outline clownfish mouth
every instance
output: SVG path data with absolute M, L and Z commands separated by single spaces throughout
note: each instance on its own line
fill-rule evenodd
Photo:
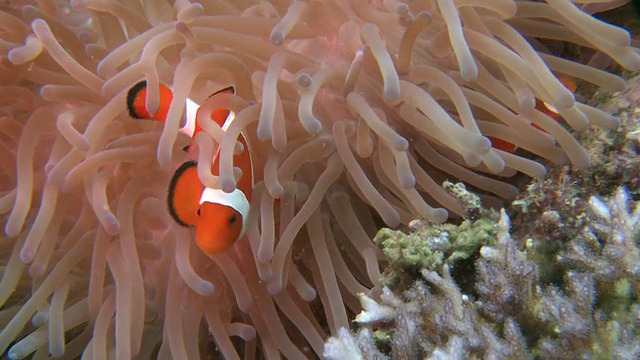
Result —
M 244 236 L 246 229 L 246 225 L 248 216 L 249 204 L 239 190 L 238 193 L 233 195 L 221 192 L 225 198 L 212 201 L 205 201 L 200 204 L 200 212 L 198 221 L 196 227 L 196 242 L 203 252 L 209 255 L 213 255 L 224 251 L 229 248 Z M 209 190 L 216 192 L 221 190 L 206 188 L 203 193 L 203 197 L 209 197 Z

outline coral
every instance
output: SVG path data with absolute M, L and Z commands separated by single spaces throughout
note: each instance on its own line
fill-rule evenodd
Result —
M 440 272 L 422 269 L 422 280 L 415 281 L 408 289 L 392 291 L 386 287 L 379 293 L 372 291 L 370 295 L 360 295 L 363 311 L 356 319 L 361 332 L 365 330 L 385 332 L 389 343 L 377 346 L 393 358 L 465 359 L 470 358 L 508 359 L 552 358 L 559 359 L 594 358 L 636 359 L 640 354 L 640 335 L 637 331 L 640 302 L 636 295 L 640 277 L 637 258 L 640 247 L 637 227 L 640 206 L 630 201 L 624 188 L 620 188 L 607 202 L 595 197 L 590 198 L 589 223 L 583 230 L 593 244 L 587 244 L 585 238 L 575 238 L 561 251 L 554 264 L 563 277 L 561 286 L 541 283 L 538 264 L 530 257 L 535 250 L 530 243 L 521 248 L 510 233 L 511 226 L 509 216 L 502 209 L 492 244 L 482 246 L 475 264 L 475 293 L 464 294 L 451 275 L 450 265 L 442 264 Z M 367 348 L 377 344 L 371 338 Z
M 475 221 L 465 219 L 459 226 L 451 223 L 436 225 L 418 219 L 409 224 L 409 232 L 384 228 L 379 231 L 374 238 L 374 242 L 379 245 L 390 263 L 381 279 L 381 286 L 394 286 L 400 281 L 414 278 L 418 275 L 421 269 L 434 270 L 440 268 L 444 263 L 453 267 L 456 263 L 473 259 L 482 245 L 491 245 L 494 241 L 496 228 L 495 223 L 496 213 L 489 211 L 483 211 L 485 216 Z
M 457 199 L 462 205 L 464 211 L 462 216 L 468 219 L 474 220 L 480 217 L 484 212 L 481 198 L 473 192 L 468 191 L 464 183 L 453 183 L 449 181 L 443 181 L 443 188 Z

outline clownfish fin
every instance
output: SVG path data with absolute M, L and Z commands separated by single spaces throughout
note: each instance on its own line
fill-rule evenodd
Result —
M 215 92 L 211 95 L 208 97 L 211 97 L 220 93 L 229 93 L 233 95 L 235 95 L 235 87 L 232 85 L 225 88 L 219 90 Z
M 173 219 L 180 225 L 186 227 L 192 227 L 196 226 L 199 217 L 200 199 L 203 189 L 197 173 L 197 162 L 193 161 L 188 161 L 181 165 L 176 171 L 170 181 L 168 191 L 168 204 L 169 212 Z
M 167 116 L 169 107 L 173 99 L 173 92 L 166 86 L 160 83 L 159 94 L 160 98 L 159 99 L 158 110 L 153 114 L 149 113 L 146 102 L 147 92 L 147 80 L 142 80 L 130 88 L 127 94 L 127 108 L 130 116 L 136 119 L 151 119 L 165 122 Z

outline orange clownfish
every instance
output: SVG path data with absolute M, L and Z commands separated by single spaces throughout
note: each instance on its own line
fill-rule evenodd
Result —
M 537 98 L 536 97 L 536 102 L 535 109 L 541 112 L 555 120 L 560 122 L 560 116 L 558 110 L 550 104 L 547 103 Z M 513 153 L 517 148 L 517 146 L 503 139 L 497 138 L 490 136 L 486 136 L 491 140 L 493 148 L 501 150 L 506 152 Z M 567 77 L 560 77 L 559 80 L 565 87 L 573 93 L 575 93 L 577 87 L 574 81 Z M 542 131 L 545 131 L 535 124 L 530 125 Z
M 177 169 L 169 183 L 168 196 L 168 205 L 170 214 L 179 225 L 196 228 L 196 242 L 202 251 L 210 255 L 222 253 L 245 235 L 249 210 L 249 204 L 254 184 L 251 152 L 242 132 L 238 139 L 244 147 L 243 153 L 234 155 L 234 165 L 242 170 L 242 175 L 237 183 L 236 189 L 230 193 L 226 193 L 219 189 L 205 187 L 199 179 L 197 172 L 197 164 L 194 160 L 186 162 Z M 127 103 L 131 116 L 135 118 L 144 118 L 165 121 L 169 106 L 173 98 L 172 92 L 165 86 L 161 85 L 161 102 L 158 111 L 152 115 L 146 110 L 146 82 L 142 81 L 130 89 L 127 99 Z M 187 98 L 186 124 L 182 129 L 192 137 L 202 130 L 195 122 L 198 104 Z M 218 109 L 212 113 L 211 118 L 223 129 L 227 129 L 234 118 L 228 109 Z M 219 149 L 212 162 L 212 175 L 219 175 Z M 235 93 L 232 85 L 213 94 L 224 92 Z
M 170 88 L 160 83 L 160 90 L 159 88 L 160 99 L 159 108 L 154 114 L 150 114 L 146 106 L 147 82 L 143 80 L 131 87 L 127 95 L 127 106 L 130 116 L 136 119 L 149 119 L 164 122 L 166 119 L 170 105 L 173 99 L 173 94 Z M 203 130 L 196 122 L 196 116 L 199 105 L 188 97 L 185 102 L 185 125 L 179 130 L 193 139 L 198 132 Z M 221 126 L 230 115 L 230 110 L 226 109 L 217 109 L 212 113 L 211 118 Z M 235 88 L 230 86 L 214 92 L 210 97 L 220 93 L 226 93 L 235 94 Z

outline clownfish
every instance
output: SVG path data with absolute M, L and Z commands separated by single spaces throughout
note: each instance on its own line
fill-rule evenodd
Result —
M 197 172 L 197 162 L 188 160 L 176 170 L 169 183 L 167 202 L 170 215 L 180 226 L 196 228 L 195 242 L 205 254 L 212 255 L 223 252 L 245 235 L 249 210 L 249 199 L 251 199 L 254 183 L 251 151 L 242 132 L 238 139 L 244 147 L 242 153 L 234 155 L 234 166 L 241 169 L 242 175 L 238 181 L 235 190 L 230 193 L 226 193 L 219 189 L 205 187 L 199 179 Z M 127 103 L 130 115 L 135 118 L 165 121 L 169 106 L 173 98 L 173 92 L 162 84 L 160 91 L 160 105 L 156 114 L 149 114 L 146 108 L 146 81 L 133 85 L 127 97 Z M 198 105 L 194 102 L 196 112 L 191 104 L 187 103 L 185 132 L 192 137 L 202 130 L 195 122 Z M 228 109 L 218 109 L 212 113 L 211 118 L 223 129 L 227 129 L 234 118 Z M 219 148 L 212 162 L 212 175 L 219 175 Z M 235 89 L 231 86 L 215 92 L 212 96 L 222 92 L 235 94 Z M 189 98 L 186 102 L 193 102 Z
M 150 114 L 146 106 L 147 86 L 147 82 L 143 80 L 131 87 L 127 94 L 127 108 L 130 116 L 136 119 L 147 119 L 165 122 L 170 105 L 173 99 L 173 92 L 166 86 L 160 83 L 159 93 L 160 97 L 159 108 L 154 114 Z M 185 102 L 185 125 L 179 130 L 192 138 L 203 129 L 196 123 L 196 116 L 199 105 L 188 97 Z M 215 119 L 227 119 L 230 114 L 230 110 L 222 108 L 215 110 L 210 117 L 220 125 L 220 121 Z M 229 86 L 213 93 L 210 97 L 222 93 L 236 94 L 234 86 Z
M 535 109 L 541 112 L 555 120 L 559 122 L 561 118 L 558 110 L 550 104 L 547 103 L 537 98 L 536 97 L 536 102 Z M 517 150 L 517 146 L 503 139 L 497 138 L 491 136 L 487 136 L 492 143 L 492 147 L 506 152 L 512 153 Z M 577 92 L 576 91 L 577 87 L 574 81 L 567 77 L 560 77 L 559 80 L 565 87 L 573 93 Z M 534 123 L 530 125 L 540 130 L 544 130 Z

